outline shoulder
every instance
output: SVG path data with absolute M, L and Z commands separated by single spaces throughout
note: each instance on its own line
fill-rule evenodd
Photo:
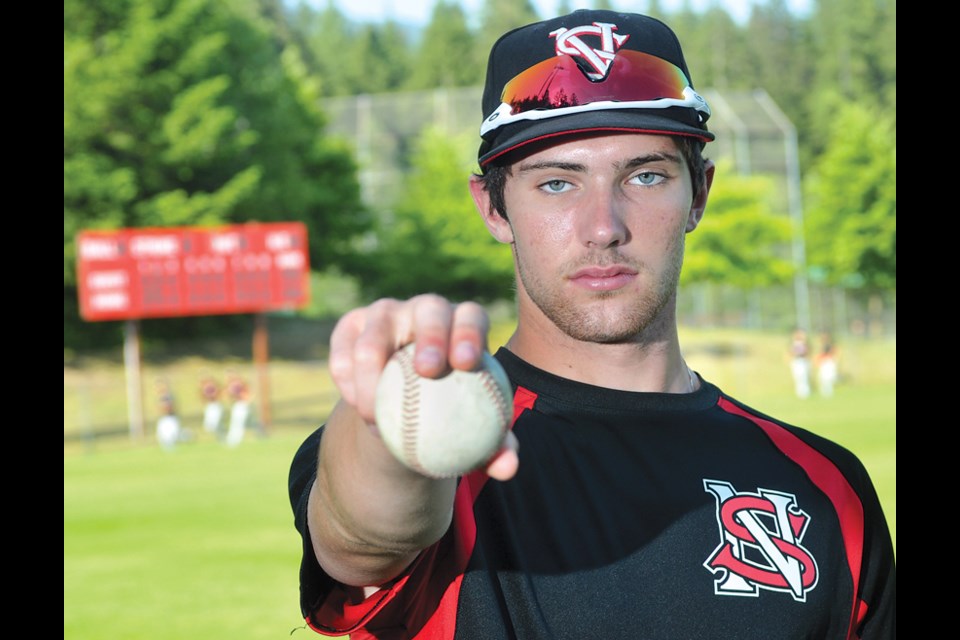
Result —
M 832 439 L 810 430 L 771 416 L 725 394 L 721 391 L 719 395 L 718 408 L 730 414 L 752 423 L 766 435 L 770 442 L 786 456 L 811 473 L 823 473 L 826 468 L 836 468 L 854 487 L 863 488 L 871 484 L 867 472 L 860 458 L 846 447 Z

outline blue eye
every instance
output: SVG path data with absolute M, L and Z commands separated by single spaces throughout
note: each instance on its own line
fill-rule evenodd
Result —
M 648 172 L 643 172 L 636 175 L 633 179 L 637 181 L 640 185 L 648 186 L 657 184 L 664 179 L 664 176 L 656 173 Z
M 564 180 L 556 179 L 554 180 L 550 180 L 542 184 L 541 188 L 551 193 L 561 193 L 570 188 L 570 183 Z

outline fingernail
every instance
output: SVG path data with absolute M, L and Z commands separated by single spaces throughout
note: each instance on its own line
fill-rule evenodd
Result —
M 468 342 L 462 342 L 457 344 L 455 348 L 454 355 L 457 360 L 461 362 L 466 361 L 474 361 L 477 357 L 477 351 L 472 343 Z
M 429 346 L 417 351 L 415 359 L 418 365 L 434 368 L 443 365 L 443 355 L 437 347 Z

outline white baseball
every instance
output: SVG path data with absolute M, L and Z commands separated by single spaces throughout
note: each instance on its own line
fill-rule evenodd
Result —
M 501 365 L 488 353 L 484 352 L 482 365 L 475 371 L 455 370 L 441 378 L 433 379 L 421 377 L 415 372 L 413 363 L 414 345 L 410 344 L 395 353 L 383 371 L 376 392 L 375 415 L 381 439 L 394 456 L 410 468 L 426 476 L 437 478 L 455 477 L 479 468 L 497 451 L 512 419 L 512 387 Z

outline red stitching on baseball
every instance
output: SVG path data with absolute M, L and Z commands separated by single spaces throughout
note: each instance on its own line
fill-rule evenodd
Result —
M 418 429 L 420 417 L 420 384 L 419 377 L 414 368 L 412 350 L 402 350 L 396 355 L 403 377 L 402 424 L 401 435 L 402 445 L 405 457 L 410 466 L 421 473 L 429 475 L 421 465 L 417 453 Z

